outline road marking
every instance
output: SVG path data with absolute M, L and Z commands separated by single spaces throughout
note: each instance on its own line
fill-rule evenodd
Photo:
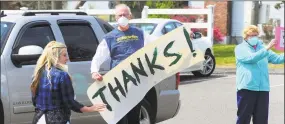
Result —
M 284 86 L 284 84 L 280 84 L 276 85 L 270 86 L 271 88 L 275 87 Z

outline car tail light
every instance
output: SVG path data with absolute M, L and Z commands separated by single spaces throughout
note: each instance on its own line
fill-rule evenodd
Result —
M 176 88 L 177 90 L 180 84 L 180 73 L 177 73 L 176 76 Z

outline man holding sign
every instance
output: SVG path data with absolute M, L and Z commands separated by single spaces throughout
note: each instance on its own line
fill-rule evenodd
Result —
M 96 52 L 95 56 L 93 58 L 91 68 L 92 78 L 98 81 L 100 81 L 104 78 L 98 73 L 100 67 L 103 62 L 110 58 L 111 58 L 111 69 L 113 68 L 121 62 L 141 48 L 146 44 L 147 44 L 147 40 L 145 40 L 146 36 L 145 38 L 143 31 L 135 27 L 131 26 L 128 25 L 128 20 L 132 19 L 131 18 L 131 13 L 130 9 L 127 5 L 123 4 L 120 4 L 115 7 L 115 16 L 116 20 L 118 23 L 118 27 L 106 35 L 103 40 L 99 45 Z M 139 118 L 140 104 L 139 104 L 133 108 L 129 113 L 127 116 L 129 117 L 128 123 L 133 124 L 138 124 L 139 122 Z M 119 123 L 124 123 L 122 119 Z
M 116 19 L 119 24 L 118 28 L 107 34 L 104 39 L 99 45 L 92 61 L 91 70 L 92 76 L 98 83 L 94 83 L 88 88 L 87 93 L 89 98 L 93 104 L 100 102 L 106 103 L 107 110 L 99 113 L 108 124 L 125 123 L 123 117 L 127 117 L 128 124 L 139 124 L 139 117 L 141 106 L 145 102 L 142 101 L 149 90 L 157 84 L 179 72 L 196 64 L 204 61 L 204 54 L 199 49 L 195 49 L 190 38 L 190 27 L 182 26 L 160 37 L 152 43 L 145 46 L 147 40 L 144 39 L 144 35 L 142 31 L 134 27 L 128 25 L 128 20 L 131 16 L 129 7 L 123 4 L 121 4 L 116 6 Z M 100 66 L 107 58 L 111 58 L 111 70 L 102 77 L 98 72 Z M 149 121 L 154 124 L 155 117 Z

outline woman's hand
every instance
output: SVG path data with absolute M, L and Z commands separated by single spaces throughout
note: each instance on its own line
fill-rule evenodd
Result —
M 99 104 L 95 104 L 89 107 L 85 106 L 80 109 L 81 112 L 96 112 L 94 111 L 100 112 L 105 110 L 106 106 L 106 104 L 101 103 Z
M 271 41 L 266 47 L 267 50 L 271 49 L 274 45 L 275 47 L 276 42 L 275 38 L 274 40 L 273 38 Z
M 100 103 L 102 104 L 94 104 L 94 105 L 90 107 L 90 111 L 93 112 L 95 111 L 100 112 L 105 110 L 106 108 L 106 104 L 104 104 Z

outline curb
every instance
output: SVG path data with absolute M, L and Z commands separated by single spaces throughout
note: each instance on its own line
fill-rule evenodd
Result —
M 213 73 L 214 74 L 236 74 L 236 68 L 216 68 Z M 269 69 L 269 74 L 274 75 L 284 75 L 284 69 Z

